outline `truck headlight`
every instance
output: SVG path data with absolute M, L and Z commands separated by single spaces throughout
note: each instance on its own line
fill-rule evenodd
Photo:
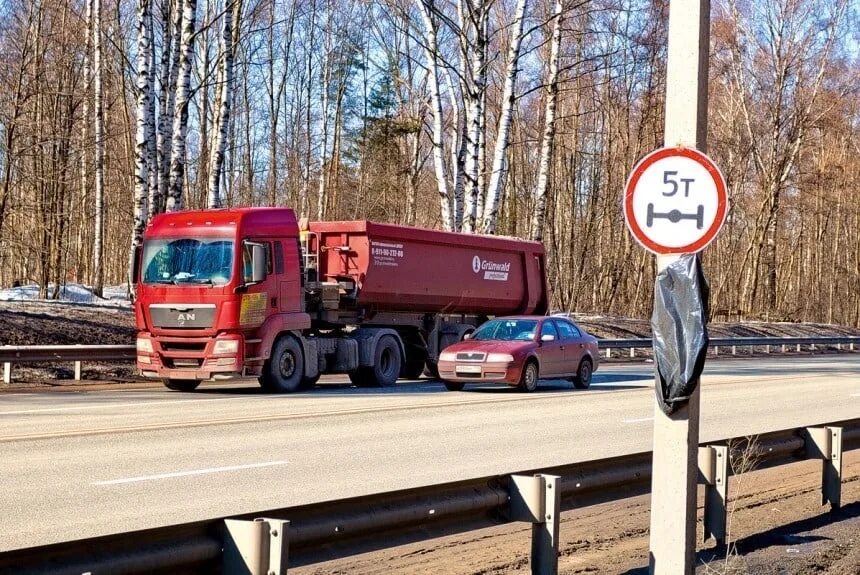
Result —
M 439 361 L 444 361 L 451 362 L 456 361 L 456 353 L 452 352 L 442 352 L 439 357 Z
M 213 354 L 234 354 L 238 352 L 239 346 L 239 340 L 233 339 L 225 340 L 216 340 L 213 349 Z
M 151 339 L 147 338 L 139 337 L 136 341 L 136 346 L 137 352 L 142 353 L 154 353 L 154 351 Z
M 486 358 L 486 362 L 508 363 L 512 363 L 514 360 L 513 356 L 509 354 L 495 353 L 489 353 Z

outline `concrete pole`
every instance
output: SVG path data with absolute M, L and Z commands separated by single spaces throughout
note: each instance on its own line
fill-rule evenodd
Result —
M 650 537 L 650 573 L 657 575 L 693 574 L 695 565 L 697 459 L 699 435 L 699 389 L 698 385 L 687 406 L 668 417 L 655 405 Z M 707 134 L 709 32 L 710 0 L 671 0 L 669 6 L 668 54 L 664 146 L 694 147 L 706 154 Z M 669 265 L 678 256 L 657 256 L 657 271 Z

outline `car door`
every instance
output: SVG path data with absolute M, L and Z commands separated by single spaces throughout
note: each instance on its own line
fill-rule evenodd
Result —
M 540 377 L 555 377 L 559 375 L 561 367 L 564 361 L 564 344 L 559 338 L 559 334 L 554 322 L 547 320 L 542 323 L 539 341 L 538 353 L 540 364 Z
M 566 376 L 571 376 L 575 375 L 581 360 L 586 351 L 585 343 L 581 331 L 569 321 L 558 319 L 555 322 L 560 338 L 563 343 L 564 355 L 561 365 L 559 367 L 559 373 Z

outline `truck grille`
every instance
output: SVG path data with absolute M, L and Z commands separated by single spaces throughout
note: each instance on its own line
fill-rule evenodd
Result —
M 473 353 L 457 353 L 456 359 L 459 361 L 471 361 L 480 362 L 485 360 L 486 354 L 484 353 L 475 352 Z
M 161 328 L 186 329 L 193 329 L 210 328 L 214 324 L 215 314 L 215 304 L 152 304 L 149 309 L 153 326 Z
M 196 352 L 201 353 L 205 351 L 206 346 L 206 342 L 177 342 L 161 341 L 161 347 L 164 352 Z

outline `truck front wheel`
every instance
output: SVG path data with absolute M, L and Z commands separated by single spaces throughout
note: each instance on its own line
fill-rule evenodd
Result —
M 395 385 L 401 370 L 402 360 L 399 344 L 395 338 L 388 334 L 380 338 L 376 346 L 374 357 L 374 365 L 369 367 L 362 367 L 355 371 L 349 373 L 350 380 L 359 387 L 389 387 Z
M 198 380 L 168 379 L 163 379 L 162 382 L 168 389 L 176 391 L 189 392 L 193 391 L 202 383 Z
M 271 356 L 264 366 L 262 375 L 260 379 L 261 386 L 268 391 L 278 393 L 289 393 L 297 391 L 302 387 L 304 377 L 304 359 L 300 342 L 293 335 L 284 335 L 277 340 L 273 348 Z

